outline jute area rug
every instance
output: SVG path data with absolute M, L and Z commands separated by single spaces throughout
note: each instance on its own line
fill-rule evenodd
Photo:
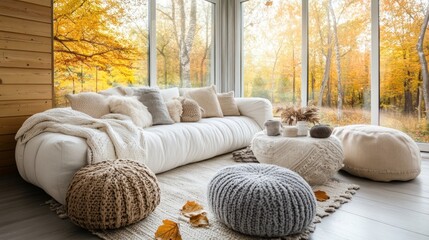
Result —
M 240 234 L 229 229 L 217 220 L 209 210 L 206 199 L 207 185 L 210 180 L 219 169 L 235 164 L 250 164 L 235 162 L 232 158 L 232 154 L 228 154 L 205 161 L 188 165 L 157 175 L 161 190 L 161 202 L 154 212 L 142 221 L 130 226 L 116 230 L 102 231 L 95 231 L 92 233 L 103 239 L 154 239 L 155 233 L 158 227 L 165 218 L 179 223 L 181 235 L 184 240 L 189 239 L 193 240 L 206 239 L 257 239 L 252 237 Z M 321 219 L 331 214 L 343 204 L 349 202 L 356 191 L 359 187 L 357 185 L 342 183 L 334 179 L 322 186 L 314 186 L 312 189 L 325 191 L 330 197 L 326 202 L 317 202 L 317 215 L 314 219 L 312 224 L 302 233 L 287 237 L 282 239 L 309 239 L 312 232 L 314 231 L 316 223 L 320 223 Z M 180 217 L 180 208 L 188 201 L 196 201 L 203 205 L 208 212 L 210 226 L 206 228 L 193 228 L 184 219 Z

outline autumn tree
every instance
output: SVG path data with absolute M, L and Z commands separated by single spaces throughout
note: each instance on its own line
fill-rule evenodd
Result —
M 426 119 L 429 121 L 429 76 L 427 62 L 425 54 L 423 49 L 424 45 L 424 40 L 429 20 L 429 4 L 426 9 L 426 10 L 423 22 L 421 26 L 419 37 L 417 44 L 417 49 L 420 62 L 421 66 L 421 73 L 423 81 L 423 93 L 425 104 Z
M 139 60 L 146 57 L 140 55 L 147 50 L 141 44 L 135 44 L 131 28 L 125 26 L 138 25 L 138 20 L 132 17 L 131 9 L 126 8 L 127 4 L 142 4 L 140 0 L 128 0 L 124 2 L 113 0 L 54 0 L 54 42 L 55 64 L 55 82 L 58 105 L 62 104 L 61 96 L 68 92 L 87 91 L 84 87 L 89 80 L 94 81 L 96 86 L 100 86 L 108 87 L 117 82 L 125 84 L 136 83 L 140 75 L 133 70 L 145 68 L 145 63 Z M 138 35 L 139 41 L 143 43 L 142 35 Z M 72 89 L 68 90 L 70 80 Z M 79 81 L 80 89 L 76 87 Z M 138 17 L 144 18 L 141 13 Z M 97 90 L 92 87 L 92 91 Z

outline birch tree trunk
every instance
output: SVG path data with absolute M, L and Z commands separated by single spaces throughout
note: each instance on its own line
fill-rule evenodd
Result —
M 417 49 L 419 57 L 419 59 L 422 71 L 422 79 L 423 95 L 425 106 L 425 110 L 426 120 L 429 121 L 429 76 L 427 62 L 424 52 L 423 48 L 424 40 L 425 35 L 429 20 L 429 4 L 428 6 L 425 15 L 423 23 L 421 27 L 420 33 L 417 45 Z
M 206 12 L 206 16 L 205 22 L 206 20 L 205 29 L 205 46 L 203 55 L 200 62 L 200 87 L 203 87 L 205 84 L 205 76 L 204 65 L 209 51 L 211 47 L 211 44 L 209 40 L 209 36 L 210 30 L 209 25 L 210 17 L 211 15 L 209 10 L 207 11 Z
M 196 31 L 196 12 L 197 14 L 196 5 L 196 0 L 191 0 L 191 6 L 188 25 L 188 29 L 186 29 L 186 14 L 184 0 L 178 0 L 178 3 L 180 11 L 180 22 L 181 29 L 180 38 L 180 75 L 181 87 L 191 87 L 190 76 L 190 55 L 193 45 L 193 43 Z
M 327 53 L 325 57 L 326 58 L 325 63 L 325 67 L 324 74 L 319 94 L 318 104 L 317 105 L 319 108 L 322 107 L 324 92 L 329 78 L 331 65 L 332 51 L 332 42 L 331 23 L 329 7 L 328 5 L 326 8 L 328 27 L 328 49 Z
M 330 0 L 329 1 L 329 5 L 330 11 L 332 15 L 333 26 L 332 26 L 334 38 L 335 53 L 336 57 L 337 79 L 337 88 L 338 92 L 337 105 L 337 116 L 338 120 L 342 119 L 343 92 L 342 87 L 341 78 L 342 80 L 341 67 L 341 58 L 338 38 L 337 25 L 335 13 L 332 5 L 332 1 Z
M 279 58 L 281 50 L 283 46 L 284 39 L 283 38 L 278 48 L 276 49 L 274 61 L 271 73 L 271 102 L 274 102 L 274 98 L 275 82 L 275 72 Z

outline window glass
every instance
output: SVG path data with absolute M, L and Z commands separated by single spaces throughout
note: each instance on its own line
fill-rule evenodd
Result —
M 341 125 L 370 123 L 370 55 L 371 47 L 370 0 L 353 1 L 349 0 L 310 0 L 309 5 L 309 80 L 308 98 L 311 103 L 321 108 L 322 123 L 328 123 L 334 126 Z
M 185 87 L 197 87 L 209 85 L 214 82 L 213 66 L 214 62 L 214 40 L 213 36 L 214 26 L 214 4 L 203 0 L 194 1 L 172 0 L 156 0 L 156 34 L 157 42 L 156 46 L 157 58 L 157 85 L 163 88 L 174 86 Z
M 382 0 L 380 3 L 380 117 L 381 125 L 398 129 L 405 132 L 414 138 L 417 142 L 429 142 L 429 130 L 428 117 L 425 104 L 425 97 L 423 84 L 425 76 L 428 77 L 427 66 L 428 51 L 429 43 L 427 40 L 429 36 L 429 32 L 424 27 L 422 31 L 423 19 L 429 15 L 427 0 L 390 1 Z M 420 37 L 425 37 L 423 41 L 418 41 Z
M 289 103 L 296 103 L 300 102 L 301 82 L 301 23 L 302 19 L 301 14 L 301 0 L 281 1 L 270 1 L 250 0 L 241 3 L 242 19 L 242 77 L 245 97 L 261 97 L 269 99 L 275 107 Z
M 109 88 L 118 84 L 125 85 L 148 85 L 148 79 L 148 6 L 146 0 L 94 0 L 90 1 L 80 0 L 75 1 L 63 0 L 54 0 L 54 82 L 55 102 L 56 106 L 64 106 L 66 103 L 64 95 L 68 93 L 77 93 L 87 91 L 98 91 Z

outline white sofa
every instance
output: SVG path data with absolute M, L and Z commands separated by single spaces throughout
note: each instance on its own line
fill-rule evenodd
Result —
M 171 125 L 162 125 L 154 126 L 144 129 L 144 133 L 147 144 L 148 158 L 144 162 L 154 173 L 161 173 L 180 166 L 214 157 L 249 145 L 254 134 L 262 130 L 266 120 L 272 118 L 272 106 L 268 100 L 260 98 L 235 98 L 242 116 L 218 118 L 206 118 L 194 123 L 178 123 Z M 68 187 L 75 172 L 87 164 L 87 153 L 88 147 L 84 139 L 59 133 L 46 132 L 38 135 L 22 146 L 16 146 L 16 161 L 19 172 L 25 180 L 43 189 L 57 201 L 64 204 Z

